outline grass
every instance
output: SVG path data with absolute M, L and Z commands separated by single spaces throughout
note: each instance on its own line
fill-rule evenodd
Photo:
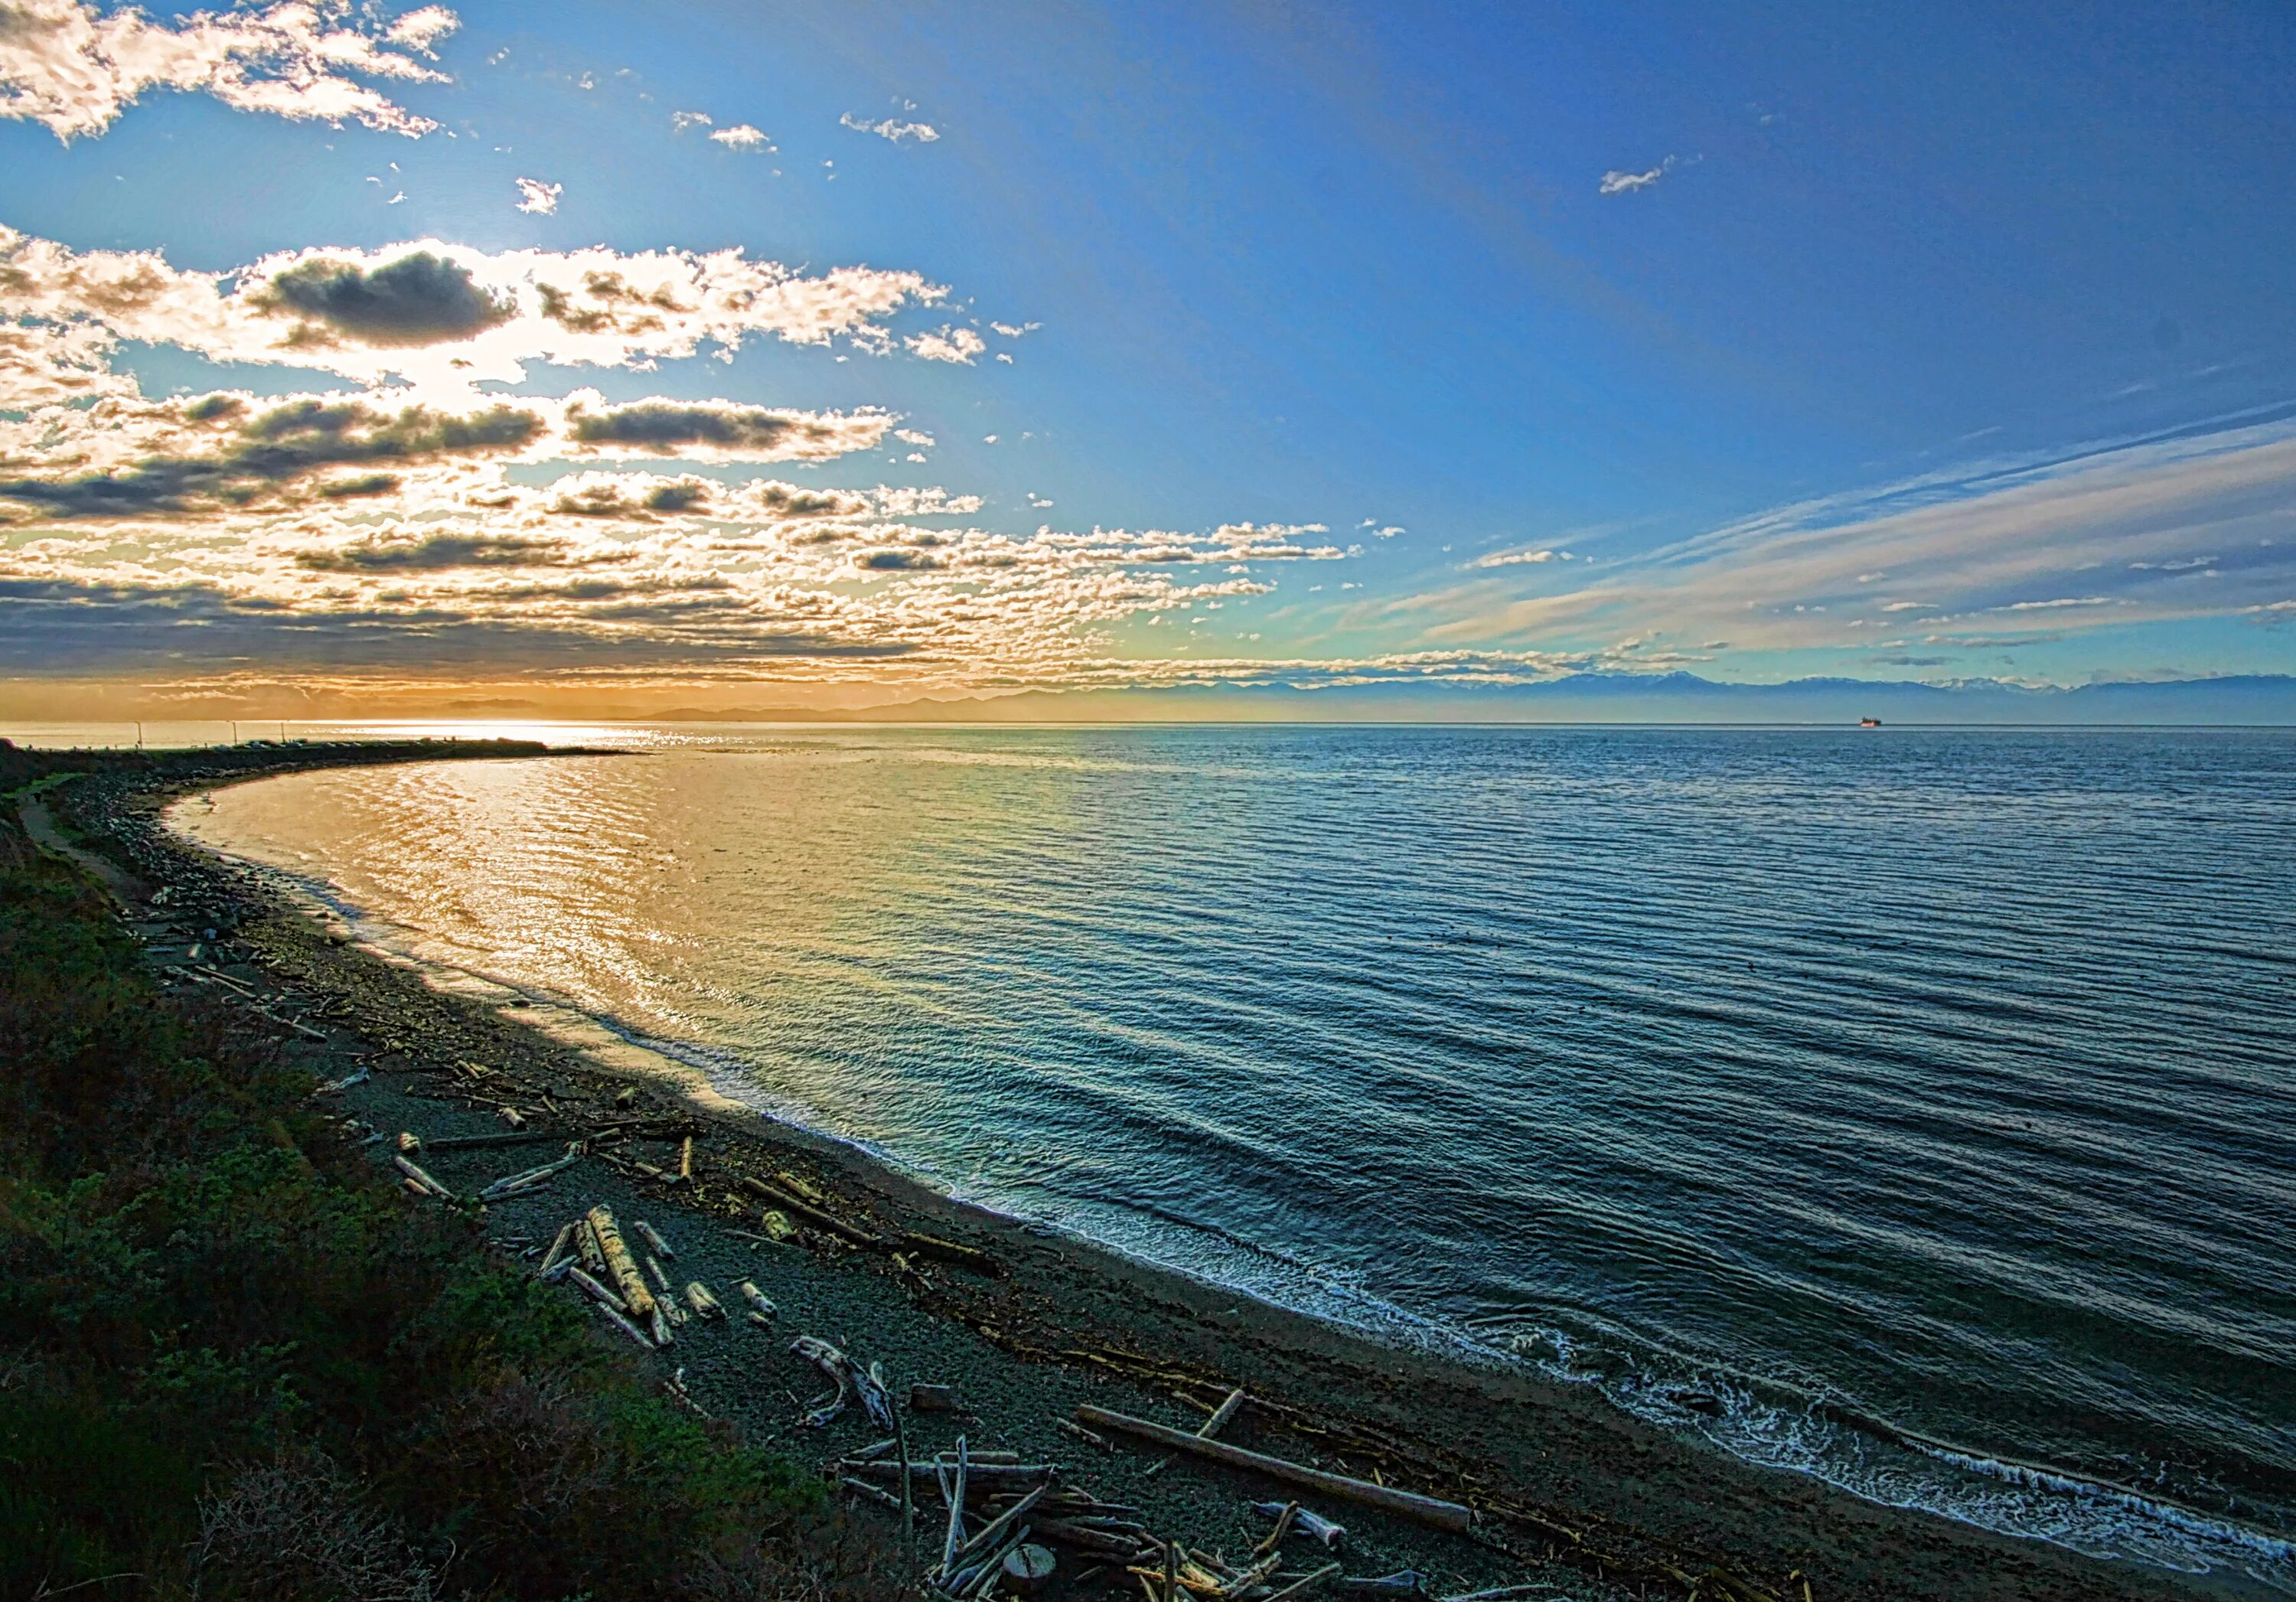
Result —
M 312 1080 L 228 1010 L 175 1000 L 157 988 L 94 886 L 30 844 L 9 806 L 0 809 L 0 1597 L 77 1592 L 88 1597 L 859 1598 L 901 1590 L 890 1551 L 828 1512 L 813 1481 L 670 1404 L 557 1296 L 488 1256 L 471 1220 L 408 1204 L 311 1106 Z

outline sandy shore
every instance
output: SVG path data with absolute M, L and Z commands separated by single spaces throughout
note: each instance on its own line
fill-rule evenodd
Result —
M 1287 1495 L 1267 1480 L 1115 1442 L 1099 1447 L 1062 1427 L 1083 1401 L 1193 1430 L 1232 1387 L 1250 1399 L 1221 1438 L 1272 1455 L 1472 1504 L 1477 1532 L 1462 1538 L 1310 1497 L 1310 1505 L 1347 1524 L 1347 1575 L 1421 1570 L 1431 1596 L 1534 1582 L 1569 1597 L 2099 1598 L 2267 1595 L 2241 1576 L 2179 1576 L 1865 1502 L 1803 1475 L 1759 1469 L 1641 1424 L 1583 1387 L 1396 1349 L 951 1202 L 840 1146 L 756 1114 L 701 1102 L 627 1053 L 596 1053 L 529 1025 L 519 1008 L 436 989 L 412 969 L 357 946 L 240 871 L 167 834 L 158 817 L 168 792 L 152 787 L 106 804 L 140 839 L 139 872 L 113 886 L 168 981 L 267 1012 L 287 1046 L 325 1079 L 372 1075 L 332 1097 L 346 1115 L 425 1142 L 424 1166 L 463 1192 L 556 1154 L 558 1145 L 437 1148 L 439 1139 L 505 1132 L 501 1108 L 515 1107 L 529 1129 L 568 1138 L 645 1115 L 655 1138 L 608 1139 L 543 1192 L 488 1209 L 487 1230 L 513 1259 L 548 1243 L 560 1224 L 597 1201 L 654 1225 L 676 1250 L 672 1274 L 709 1283 L 736 1312 L 728 1321 L 686 1324 L 669 1351 L 641 1358 L 758 1442 L 820 1463 L 875 1438 L 857 1409 L 821 1430 L 797 1422 L 823 1384 L 788 1348 L 807 1333 L 882 1363 L 898 1393 L 914 1381 L 954 1385 L 964 1414 L 916 1416 L 917 1450 L 968 1439 L 1047 1463 L 1194 1548 L 1242 1556 L 1267 1528 L 1248 1505 Z M 993 1274 L 930 1254 L 851 1247 L 825 1229 L 787 1245 L 753 1239 L 762 1206 L 743 1179 L 814 1189 L 822 1212 L 882 1237 L 927 1234 L 987 1254 Z M 732 1286 L 752 1279 L 780 1309 L 771 1330 L 742 1321 Z M 1086 1581 L 1076 1596 L 1138 1595 L 1118 1573 Z M 695 1134 L 693 1180 L 676 1183 L 679 1130 Z M 1291 1559 L 1302 1571 L 1322 1558 L 1310 1544 Z

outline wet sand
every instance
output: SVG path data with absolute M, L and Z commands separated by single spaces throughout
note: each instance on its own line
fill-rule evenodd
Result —
M 1139 1507 L 1151 1531 L 1239 1558 L 1267 1530 L 1249 1503 L 1288 1499 L 1274 1482 L 1123 1442 L 1095 1445 L 1062 1427 L 1083 1401 L 1193 1431 L 1232 1387 L 1250 1399 L 1220 1438 L 1261 1452 L 1472 1505 L 1478 1530 L 1461 1538 L 1311 1496 L 1308 1505 L 1347 1525 L 1346 1575 L 1421 1570 L 1431 1596 L 1537 1582 L 1568 1597 L 2080 1598 L 2261 1596 L 2264 1589 L 2237 1575 L 2186 1576 L 2007 1538 L 1926 1514 L 1870 1505 L 1803 1475 L 1755 1467 L 1632 1419 L 1587 1388 L 1388 1346 L 939 1196 L 848 1147 L 723 1103 L 635 1049 L 591 1049 L 533 1026 L 519 1006 L 438 989 L 411 967 L 352 943 L 277 891 L 169 834 L 158 820 L 169 792 L 155 786 L 109 804 L 138 840 L 138 875 L 114 888 L 170 982 L 267 1012 L 289 1048 L 324 1079 L 373 1075 L 329 1098 L 347 1116 L 424 1140 L 506 1132 L 500 1108 L 516 1107 L 530 1130 L 570 1138 L 642 1115 L 660 1138 L 609 1138 L 542 1192 L 488 1209 L 486 1230 L 512 1261 L 530 1261 L 563 1223 L 597 1202 L 655 1226 L 677 1251 L 670 1273 L 711 1285 L 733 1316 L 683 1326 L 669 1350 L 644 1355 L 602 1322 L 600 1330 L 758 1443 L 820 1465 L 876 1438 L 857 1408 L 821 1430 L 797 1422 L 824 1385 L 789 1343 L 809 1333 L 883 1365 L 898 1395 L 914 1381 L 954 1385 L 964 1414 L 912 1416 L 914 1452 L 955 1438 L 1054 1464 L 1103 1499 Z M 930 1235 L 987 1254 L 993 1275 L 931 1254 L 851 1247 L 826 1229 L 788 1245 L 752 1240 L 763 1204 L 741 1181 L 793 1178 L 818 1193 L 820 1211 L 876 1236 Z M 557 1154 L 552 1143 L 426 1151 L 420 1160 L 447 1187 L 464 1193 Z M 1135 1582 L 1064 1553 L 1060 1596 L 1138 1595 Z M 732 1286 L 748 1278 L 779 1306 L 770 1330 L 746 1322 Z M 221 941 L 204 941 L 184 907 L 227 908 Z M 1318 1567 L 1323 1550 L 1295 1538 L 1286 1573 Z M 683 1129 L 695 1134 L 691 1182 L 674 1176 Z

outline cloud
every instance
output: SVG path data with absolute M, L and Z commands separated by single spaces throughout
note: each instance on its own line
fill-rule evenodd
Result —
M 1633 193 L 1653 185 L 1677 165 L 1677 158 L 1669 153 L 1658 166 L 1638 173 L 1612 169 L 1603 173 L 1598 186 L 1598 193 L 1603 197 Z
M 755 480 L 733 488 L 704 476 L 587 472 L 562 478 L 548 487 L 548 511 L 583 517 L 645 520 L 669 514 L 734 522 L 777 523 L 820 519 L 859 517 L 873 511 L 872 497 L 850 491 L 805 488 L 778 481 Z
M 894 143 L 930 143 L 938 141 L 941 136 L 936 128 L 925 123 L 889 119 L 872 122 L 848 112 L 840 117 L 840 125 L 850 129 L 876 135 Z
M 923 359 L 970 366 L 986 348 L 986 342 L 974 329 L 950 326 L 935 333 L 910 336 L 905 342 L 909 351 Z
M 413 683 L 466 684 L 471 672 L 592 674 L 606 684 L 633 670 L 756 674 L 860 661 L 897 661 L 919 649 L 908 641 L 840 638 L 793 620 L 777 623 L 744 618 L 738 604 L 711 616 L 708 592 L 582 578 L 550 584 L 512 582 L 490 592 L 527 610 L 509 613 L 488 604 L 416 604 L 377 600 L 321 612 L 284 608 L 196 580 L 147 586 L 0 578 L 0 661 L 20 672 L 45 675 L 141 670 L 169 674 L 179 694 L 232 694 L 290 679 L 299 694 Z M 225 670 L 184 680 L 186 660 L 209 661 Z
M 698 111 L 674 111 L 670 117 L 674 133 L 684 133 L 695 127 L 713 127 L 713 119 L 709 113 Z
M 199 12 L 163 23 L 131 8 L 100 13 L 91 0 L 11 0 L 0 9 L 0 116 L 37 121 L 62 140 L 102 135 L 148 88 L 209 94 L 234 109 L 289 119 L 359 123 L 373 129 L 417 136 L 438 127 L 357 78 L 380 78 L 422 84 L 447 81 L 421 61 L 439 39 L 459 25 L 454 12 L 427 4 L 381 29 L 359 12 L 300 0 L 226 14 Z
M 888 548 L 858 553 L 853 557 L 853 565 L 859 570 L 873 571 L 928 571 L 942 569 L 947 564 L 942 557 L 929 552 Z
M 338 333 L 369 346 L 406 347 L 470 339 L 517 316 L 516 301 L 499 299 L 477 284 L 470 266 L 426 251 L 402 256 L 371 269 L 358 261 L 312 257 L 271 275 L 249 300 L 259 312 L 300 319 L 284 338 L 291 344 L 325 344 Z
M 708 136 L 710 140 L 733 150 L 742 152 L 771 151 L 775 148 L 767 136 L 760 130 L 750 125 L 740 124 L 716 130 Z
M 319 474 L 343 465 L 417 465 L 455 457 L 477 458 L 514 452 L 532 443 L 546 427 L 540 415 L 519 406 L 499 403 L 461 415 L 412 405 L 390 411 L 352 400 L 302 399 L 253 414 L 245 398 L 227 394 L 205 397 L 176 408 L 175 422 L 186 432 L 211 424 L 226 425 L 209 450 L 149 456 L 115 469 L 60 475 L 0 478 L 0 501 L 13 501 L 45 521 L 209 513 L 274 503 Z M 370 473 L 333 487 L 333 498 L 364 496 L 397 487 Z
M 685 401 L 655 398 L 619 405 L 600 404 L 592 394 L 572 397 L 567 415 L 566 438 L 577 450 L 637 456 L 681 456 L 706 459 L 765 461 L 792 459 L 822 460 L 878 445 L 895 420 L 891 414 L 871 410 L 845 414 L 818 414 L 720 401 Z
M 1501 639 L 1528 634 L 1549 642 L 1650 631 L 1727 635 L 1740 650 L 1838 647 L 1859 644 L 1856 631 L 1905 616 L 1931 628 L 1957 618 L 2012 615 L 2055 634 L 2159 620 L 2236 615 L 2245 607 L 2284 595 L 2296 576 L 2296 545 L 2284 537 L 2296 509 L 2296 422 L 2230 417 L 2156 435 L 2097 442 L 2067 452 L 1980 461 L 1854 493 L 1792 504 L 1602 568 L 1602 578 L 1561 593 L 1523 596 L 1494 594 L 1504 580 L 1493 574 L 1407 603 L 1444 639 Z M 1873 582 L 1884 573 L 1896 595 L 1875 594 Z
M 555 542 L 512 536 L 439 534 L 414 540 L 365 543 L 340 549 L 304 551 L 296 555 L 296 564 L 309 571 L 373 573 L 416 571 L 431 572 L 463 568 L 518 568 L 565 565 L 565 548 Z
M 545 215 L 555 214 L 562 190 L 562 185 L 521 177 L 514 180 L 521 197 L 517 209 L 521 211 Z
M 1542 548 L 1524 551 L 1491 553 L 1466 564 L 1470 569 L 1492 569 L 1529 564 L 1543 564 L 1554 562 L 1569 562 L 1575 559 L 1570 551 Z M 1382 530 L 1380 534 L 1384 538 L 1401 530 Z
M 840 339 L 873 353 L 893 349 L 895 335 L 881 320 L 910 306 L 936 304 L 949 292 L 914 272 L 849 266 L 810 275 L 731 250 L 702 254 L 673 250 L 624 253 L 603 249 L 484 252 L 430 239 L 369 251 L 317 249 L 280 253 L 223 273 L 177 270 L 156 251 L 84 251 L 0 227 L 0 330 L 13 329 L 13 349 L 0 341 L 0 366 L 49 360 L 39 382 L 55 388 L 86 382 L 90 359 L 127 341 L 179 348 L 212 360 L 306 367 L 377 384 L 396 377 L 438 391 L 525 381 L 529 362 L 627 368 L 694 356 L 707 345 L 729 353 L 755 336 L 822 346 Z
M 769 337 L 966 364 L 981 352 L 981 333 L 951 324 L 912 336 L 887 325 L 893 314 L 947 297 L 922 276 L 857 267 L 803 274 L 734 252 L 480 251 L 429 239 L 373 251 L 308 248 L 215 273 L 181 270 L 153 251 L 87 251 L 0 232 L 0 376 L 18 402 L 0 413 L 0 624 L 44 643 L 49 662 L 200 664 L 231 682 L 269 675 L 321 681 L 496 661 L 601 674 L 835 675 L 860 660 L 915 683 L 1057 682 L 1077 663 L 1102 660 L 1124 620 L 1244 606 L 1273 587 L 1273 564 L 1344 559 L 1321 523 L 1236 522 L 1192 530 L 975 527 L 984 498 L 947 488 L 737 479 L 719 464 L 829 462 L 889 446 L 904 419 L 876 407 L 824 412 L 706 395 L 499 392 L 537 362 L 644 370 Z M 112 363 L 134 341 L 225 362 L 335 373 L 349 391 L 258 395 L 238 389 L 148 398 Z M 933 433 L 901 427 L 898 445 L 932 446 Z M 94 621 L 122 633 L 107 655 Z

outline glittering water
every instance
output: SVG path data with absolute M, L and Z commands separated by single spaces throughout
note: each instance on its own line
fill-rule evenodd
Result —
M 415 953 L 565 1000 L 704 1066 L 726 1090 L 873 1146 L 955 1191 L 1399 1340 L 1471 1343 L 1595 1384 L 1645 1416 L 1885 1499 L 2178 1566 L 2232 1565 L 2295 1588 L 2296 1249 L 2296 736 L 2272 733 L 1443 729 L 1393 727 L 656 732 L 637 756 L 314 773 L 229 790 L 178 815 L 204 839 L 303 876 Z M 1857 1414 L 1950 1444 L 1928 1450 L 1844 1422 Z

